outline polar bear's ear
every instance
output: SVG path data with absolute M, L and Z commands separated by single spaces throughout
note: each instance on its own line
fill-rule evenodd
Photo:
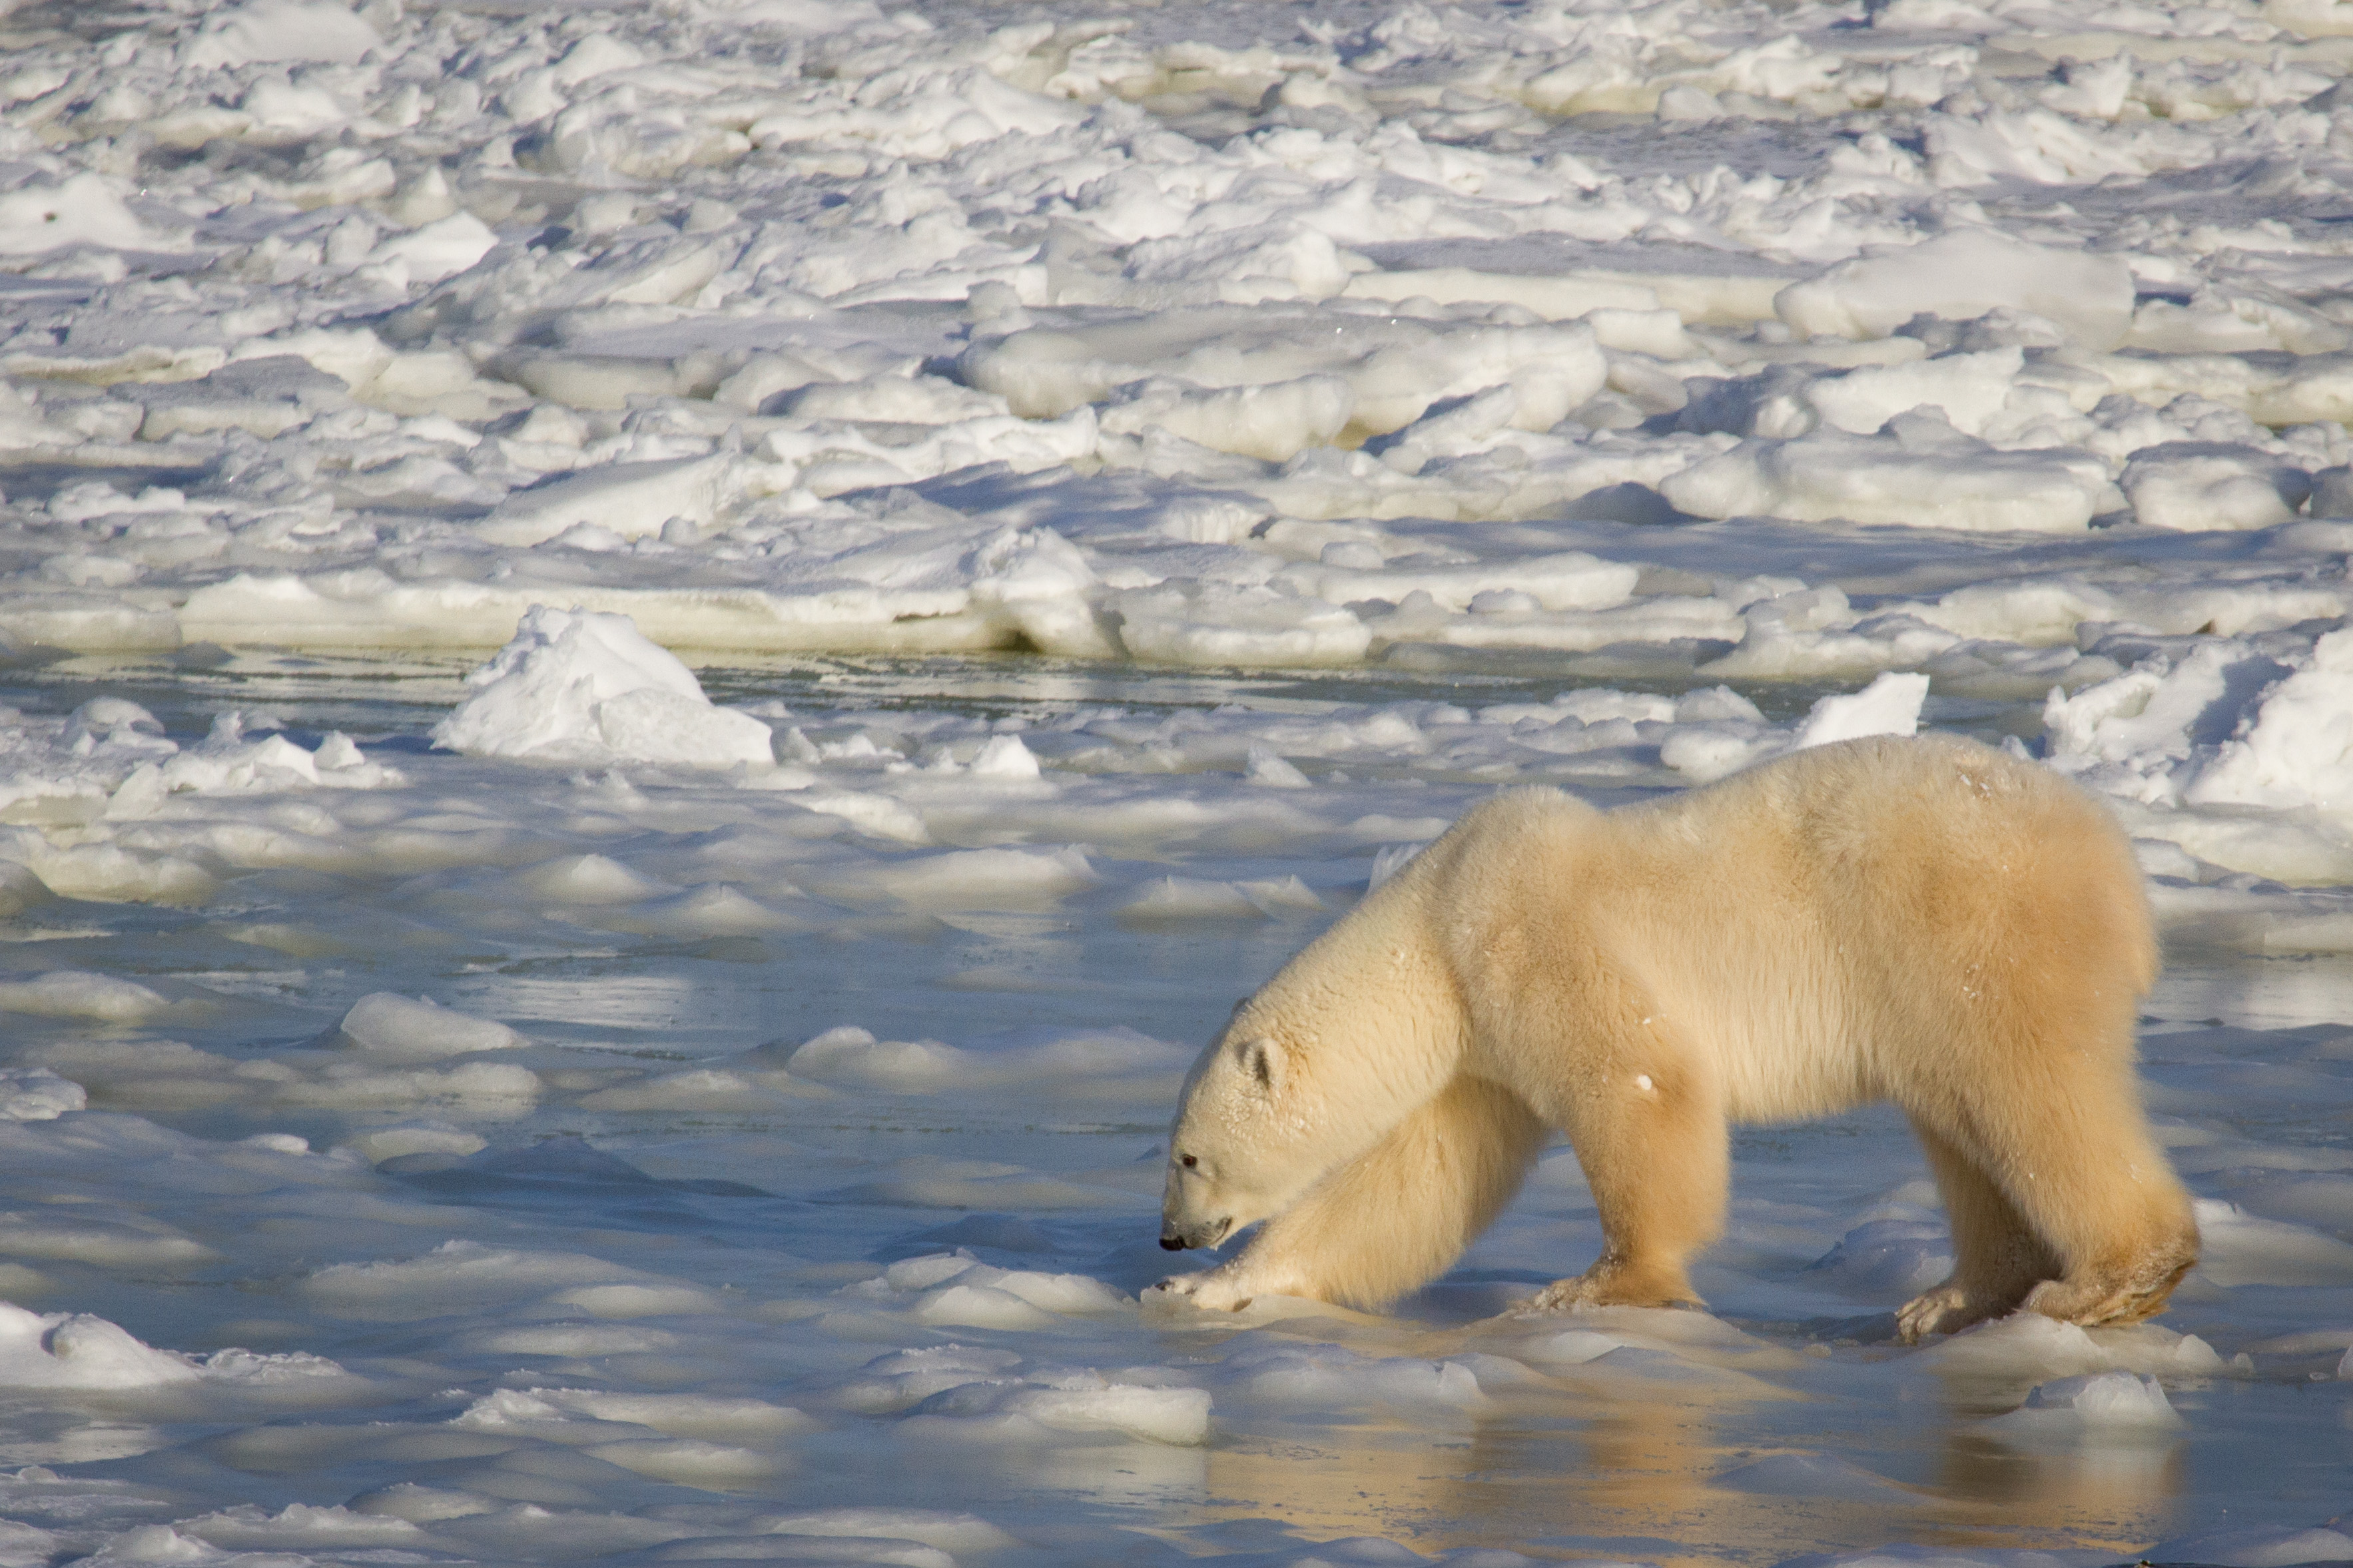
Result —
M 1280 1089 L 1283 1075 L 1284 1065 L 1280 1047 L 1272 1039 L 1263 1037 L 1253 1037 L 1235 1041 L 1233 1049 L 1237 1065 L 1258 1087 L 1261 1092 L 1271 1096 Z

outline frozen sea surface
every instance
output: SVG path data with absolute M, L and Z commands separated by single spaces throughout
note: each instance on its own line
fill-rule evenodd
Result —
M 2336 0 L 1397 5 L 464 0 L 25 0 L 0 7 L 0 1563 L 1894 1563 L 2087 1568 L 2133 1558 L 2259 1568 L 2353 1559 L 2353 8 Z M 1696 1271 L 1713 1310 L 1493 1318 L 1595 1253 L 1594 1207 L 1566 1147 L 1451 1274 L 1382 1318 L 1266 1300 L 1230 1318 L 1149 1311 L 1163 1136 L 1183 1068 L 1240 996 L 1470 804 L 1504 784 L 1550 782 L 1607 805 L 1693 786 L 1803 743 L 1924 725 L 2011 745 L 2105 794 L 2136 838 L 2169 949 L 2142 1038 L 2154 1117 L 2200 1203 L 2206 1257 L 2158 1324 L 2093 1333 L 2031 1320 L 1904 1349 L 1890 1311 L 1944 1269 L 1946 1227 L 1901 1121 L 1884 1111 L 1736 1135 L 1732 1230 Z

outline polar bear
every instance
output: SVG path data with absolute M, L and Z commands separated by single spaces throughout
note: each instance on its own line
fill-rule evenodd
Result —
M 1249 1247 L 1218 1268 L 1162 1281 L 1157 1295 L 1236 1310 L 1263 1292 L 1378 1307 L 1440 1273 L 1511 1199 L 1554 1129 L 1565 1131 L 1595 1194 L 1605 1246 L 1591 1268 L 1544 1289 L 1524 1311 L 1591 1305 L 1698 1303 L 1685 1266 L 1724 1226 L 1730 1123 L 1812 1119 L 1881 1099 L 1902 1108 L 1924 1147 L 1953 1226 L 1954 1272 L 1898 1312 L 1906 1341 L 2025 1308 L 2081 1325 L 2136 1321 L 2158 1312 L 2198 1254 L 2190 1204 L 2146 1123 L 2134 1067 L 2136 1006 L 2158 964 L 2147 902 L 2127 841 L 2100 805 L 2054 773 L 1957 737 L 1876 738 L 1817 746 L 1667 800 L 1601 812 L 1551 788 L 1513 790 L 1477 807 L 1245 1000 L 1189 1073 L 1171 1137 L 1161 1245 L 1207 1248 L 1263 1220 Z

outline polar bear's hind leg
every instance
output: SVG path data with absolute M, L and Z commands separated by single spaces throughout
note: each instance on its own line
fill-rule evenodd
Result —
M 2086 1146 L 2063 1147 L 2057 1129 L 2046 1130 L 2038 1158 L 2053 1178 L 2015 1183 L 2013 1190 L 2063 1262 L 2057 1276 L 2035 1286 L 2022 1303 L 2031 1311 L 2086 1326 L 2137 1322 L 2162 1310 L 2177 1284 L 2199 1258 L 2199 1236 L 2189 1198 L 2142 1121 L 2137 1094 L 2127 1080 L 2115 1085 L 2105 1108 L 2088 1095 L 2102 1137 Z
M 2016 1310 L 2039 1283 L 2059 1275 L 2062 1264 L 1997 1183 L 1956 1145 L 1915 1117 L 1913 1123 L 1946 1205 L 1954 1239 L 1955 1267 L 1947 1279 L 1907 1303 L 1896 1313 L 1903 1340 L 1912 1343 L 1931 1333 L 1954 1331 Z
M 2018 1308 L 2087 1327 L 2142 1321 L 2158 1311 L 2198 1257 L 2199 1239 L 2189 1201 L 2147 1126 L 2126 1051 L 2052 1051 L 2038 1058 L 2044 1070 L 2021 1073 L 2033 1103 L 1960 1105 L 1949 1117 L 1914 1116 L 1953 1217 L 1957 1261 L 1953 1279 L 1905 1308 L 1899 1319 L 1908 1339 Z

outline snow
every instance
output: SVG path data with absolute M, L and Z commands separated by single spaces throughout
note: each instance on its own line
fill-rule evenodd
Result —
M 776 1561 L 1515 1564 L 1555 1558 L 2090 1568 L 2135 1557 L 2263 1568 L 2348 1555 L 2339 1465 L 2353 1330 L 2347 1063 L 2353 1060 L 2353 331 L 2344 236 L 2351 18 L 2326 0 L 2141 0 L 2089 11 L 2010 1 L 1092 6 L 695 0 L 668 5 L 90 3 L 15 6 L 0 83 L 0 1557 L 9 1562 Z M 1208 1319 L 1155 1305 L 1161 1132 L 1194 1052 L 1250 986 L 1493 790 L 1530 784 L 1631 805 L 1838 738 L 1926 731 L 2001 743 L 2104 796 L 2135 840 L 2168 954 L 2140 1040 L 2151 1112 L 2198 1200 L 2204 1257 L 2155 1323 L 2090 1331 L 2027 1316 L 1906 1350 L 1889 1313 L 1949 1268 L 1950 1235 L 1902 1120 L 1884 1110 L 1736 1135 L 1730 1230 L 1697 1270 L 1709 1311 L 1496 1316 L 1599 1247 L 1591 1192 L 1563 1146 L 1449 1277 L 1379 1318 L 1274 1296 Z
M 513 638 L 496 658 L 469 677 L 470 695 L 433 733 L 437 743 L 464 753 L 572 763 L 629 760 L 702 768 L 771 762 L 773 756 L 767 726 L 750 717 L 713 707 L 684 663 L 643 636 L 626 616 L 536 606 L 524 614 Z

